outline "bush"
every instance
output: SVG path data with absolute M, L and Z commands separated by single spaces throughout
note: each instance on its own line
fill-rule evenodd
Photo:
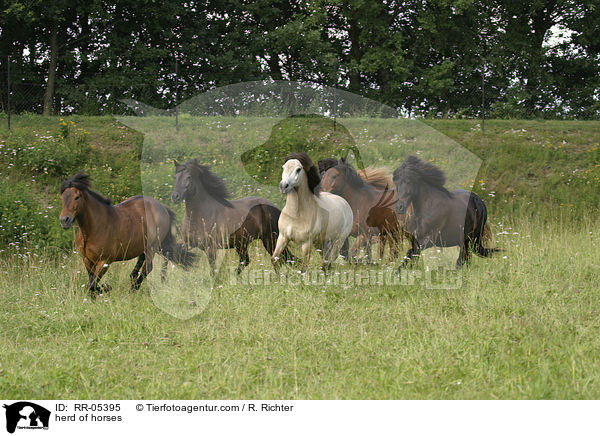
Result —
M 11 137 L 11 141 L 3 144 L 2 154 L 9 158 L 9 166 L 15 165 L 33 174 L 42 174 L 59 177 L 64 177 L 70 175 L 80 169 L 86 161 L 90 153 L 91 149 L 87 141 L 87 131 L 77 127 L 73 121 L 65 122 L 61 118 L 58 131 L 55 135 L 36 135 L 34 140 L 24 138 L 17 136 Z
M 0 186 L 0 247 L 3 248 L 9 247 L 18 248 L 22 247 L 31 241 L 39 242 L 45 238 L 49 231 L 49 215 L 40 210 L 40 206 L 30 192 L 30 188 L 22 183 L 2 183 Z

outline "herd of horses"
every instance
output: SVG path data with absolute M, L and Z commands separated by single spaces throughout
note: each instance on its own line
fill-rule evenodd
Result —
M 495 250 L 483 246 L 488 230 L 486 205 L 475 193 L 462 190 L 448 191 L 445 187 L 445 175 L 438 167 L 415 156 L 410 156 L 391 174 L 384 168 L 355 169 L 344 159 L 327 158 L 315 164 L 306 152 L 297 152 L 285 157 L 279 189 L 287 198 L 282 210 L 265 198 L 251 196 L 231 201 L 224 181 L 195 158 L 182 164 L 175 162 L 175 182 L 171 197 L 173 203 L 185 202 L 185 213 L 179 232 L 174 211 L 149 196 L 132 197 L 117 205 L 91 189 L 90 176 L 80 172 L 61 184 L 62 209 L 59 220 L 62 227 L 67 230 L 77 221 L 78 229 L 76 242 L 89 276 L 88 290 L 94 294 L 110 287 L 98 284 L 111 263 L 137 258 L 137 262 L 130 276 L 132 289 L 137 289 L 152 270 L 154 254 L 159 253 L 164 257 L 161 274 L 164 279 L 168 261 L 190 268 L 195 262 L 198 255 L 190 250 L 197 247 L 206 253 L 212 271 L 214 271 L 217 250 L 235 248 L 239 256 L 238 274 L 250 263 L 248 248 L 253 240 L 259 239 L 271 257 L 274 268 L 279 270 L 281 263 L 298 263 L 303 271 L 307 268 L 314 247 L 321 250 L 324 270 L 328 270 L 341 254 L 348 262 L 356 262 L 362 249 L 370 261 L 372 238 L 379 238 L 379 258 L 383 259 L 385 244 L 389 245 L 392 258 L 398 256 L 399 243 L 405 238 L 410 242 L 410 248 L 404 257 L 402 267 L 417 258 L 422 250 L 434 246 L 457 246 L 461 249 L 457 261 L 457 269 L 468 262 L 471 251 L 487 257 Z M 301 260 L 296 259 L 288 247 L 289 242 L 295 242 L 301 249 Z M 353 246 L 349 246 L 349 236 L 356 237 Z

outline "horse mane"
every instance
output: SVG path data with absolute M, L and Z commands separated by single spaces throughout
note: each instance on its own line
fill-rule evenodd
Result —
M 286 162 L 292 159 L 299 160 L 307 176 L 308 187 L 313 194 L 318 195 L 319 190 L 318 186 L 319 186 L 321 180 L 319 172 L 317 168 L 311 158 L 306 153 L 302 152 L 298 152 L 289 154 L 285 159 Z
M 328 170 L 338 165 L 339 161 L 335 158 L 324 158 L 326 159 L 319 160 L 318 162 L 319 174 L 323 174 Z
M 363 187 L 366 183 L 363 179 L 351 165 L 344 160 L 346 159 L 341 159 L 337 166 L 333 167 L 337 170 L 344 173 L 346 182 L 355 189 L 359 189 Z
M 393 186 L 393 181 L 392 176 L 388 168 L 382 167 L 374 167 L 370 166 L 358 171 L 361 178 L 367 183 L 373 186 L 378 189 L 383 190 L 388 189 Z
M 218 176 L 211 171 L 209 166 L 200 164 L 197 159 L 191 159 L 182 165 L 191 172 L 192 178 L 200 182 L 210 196 L 211 196 L 220 203 L 228 207 L 233 208 L 234 206 L 228 201 L 229 194 L 225 182 Z
M 102 195 L 92 190 L 91 189 L 91 177 L 81 171 L 76 174 L 72 176 L 61 184 L 60 189 L 61 196 L 67 188 L 75 188 L 83 192 L 87 192 L 94 198 L 100 202 L 107 205 L 112 205 L 112 201 L 110 198 L 102 196 Z
M 394 179 L 398 179 L 407 173 L 410 178 L 416 178 L 432 187 L 437 189 L 450 196 L 450 192 L 445 187 L 446 177 L 443 171 L 429 162 L 424 161 L 420 158 L 411 154 L 406 159 L 401 166 L 394 171 Z

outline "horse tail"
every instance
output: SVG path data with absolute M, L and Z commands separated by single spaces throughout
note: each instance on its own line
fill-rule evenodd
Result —
M 192 266 L 198 256 L 194 253 L 187 250 L 183 244 L 176 243 L 178 231 L 176 223 L 176 214 L 169 208 L 167 208 L 170 220 L 170 230 L 162 241 L 159 253 L 165 257 L 168 260 L 176 264 L 180 265 L 186 269 Z
M 484 202 L 479 196 L 472 194 L 474 199 L 475 207 L 478 213 L 479 222 L 477 226 L 476 234 L 474 240 L 474 247 L 476 254 L 477 254 L 483 257 L 489 257 L 495 252 L 501 251 L 497 248 L 487 248 L 483 245 L 492 241 L 492 235 L 491 228 L 487 219 L 487 208 Z

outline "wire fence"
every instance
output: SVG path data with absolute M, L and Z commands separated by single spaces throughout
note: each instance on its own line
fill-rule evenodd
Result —
M 95 89 L 84 84 L 68 83 L 57 80 L 50 105 L 50 113 L 57 115 L 68 115 L 72 114 L 89 115 L 141 113 L 124 102 L 124 100 L 133 100 L 141 102 L 151 102 L 159 108 L 155 112 L 177 116 L 181 111 L 193 114 L 209 114 L 234 115 L 240 106 L 238 98 L 230 112 L 223 102 L 232 97 L 228 95 L 221 95 L 218 88 L 207 92 L 214 94 L 212 100 L 200 104 L 199 100 L 192 98 L 186 101 L 185 95 L 192 97 L 201 92 L 195 85 L 187 89 L 178 85 L 182 82 L 179 75 L 178 62 L 173 62 L 173 74 L 165 81 L 162 89 L 155 84 L 145 84 L 141 83 L 127 86 L 122 83 L 111 83 L 107 77 L 99 81 Z M 20 70 L 21 60 L 4 56 L 0 56 L 0 113 L 6 114 L 7 129 L 11 129 L 11 115 L 28 113 L 35 114 L 43 114 L 46 88 L 42 72 L 38 72 L 39 82 L 31 81 L 31 71 Z M 471 116 L 481 118 L 481 129 L 485 129 L 486 85 L 484 76 L 481 76 L 481 88 L 470 95 L 465 95 L 469 101 L 464 104 L 471 108 Z M 247 93 L 252 113 L 269 112 L 273 110 L 260 102 L 262 100 L 252 93 Z M 373 108 L 354 108 L 354 113 L 372 115 Z M 270 95 L 277 94 L 279 99 L 286 99 L 286 93 L 271 88 Z M 245 90 L 231 84 L 225 94 L 234 90 L 244 95 Z M 300 103 L 304 97 L 293 91 L 291 97 Z M 340 101 L 337 113 L 344 113 L 343 101 Z M 401 110 L 387 108 L 397 115 L 405 112 Z M 292 107 L 289 102 L 282 102 L 286 108 Z M 476 99 L 480 99 L 481 106 L 477 108 Z M 323 98 L 328 99 L 327 92 L 323 91 Z M 385 106 L 374 101 L 376 107 Z M 322 90 L 326 89 L 321 85 L 315 85 Z M 339 90 L 340 95 L 348 92 Z M 251 88 L 253 82 L 248 82 Z

